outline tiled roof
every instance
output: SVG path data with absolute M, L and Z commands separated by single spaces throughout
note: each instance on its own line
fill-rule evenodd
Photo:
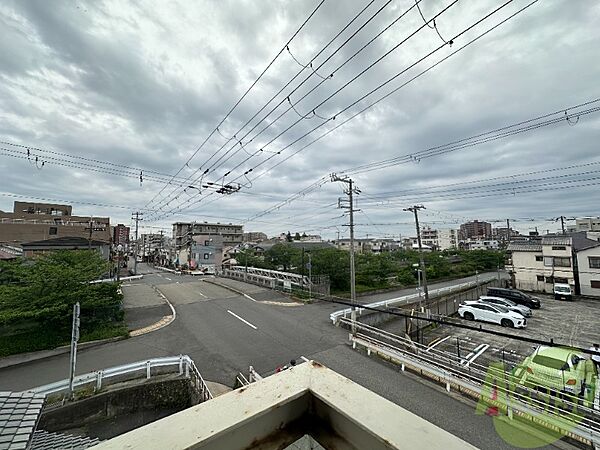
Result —
M 8 449 L 13 450 L 26 449 L 37 424 L 38 419 L 45 400 L 44 395 L 27 392 L 0 392 L 0 449 Z
M 31 450 L 56 450 L 69 449 L 73 450 L 86 449 L 100 443 L 101 441 L 96 438 L 90 438 L 85 436 L 81 436 L 59 433 L 52 433 L 41 430 L 39 430 L 34 433 Z
M 542 244 L 538 243 L 516 242 L 508 244 L 507 251 L 515 251 L 536 252 L 542 252 Z

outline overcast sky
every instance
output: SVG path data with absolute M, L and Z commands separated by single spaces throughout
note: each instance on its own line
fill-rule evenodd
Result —
M 13 200 L 53 199 L 72 203 L 75 215 L 111 216 L 111 223 L 129 223 L 132 210 L 145 211 L 147 231 L 170 230 L 172 221 L 214 221 L 244 223 L 246 231 L 319 233 L 326 237 L 348 234 L 336 202 L 342 191 L 342 183 L 327 183 L 310 194 L 246 224 L 246 220 L 333 172 L 415 152 L 600 98 L 600 3 L 593 0 L 542 0 L 324 138 L 291 157 L 298 149 L 529 3 L 516 0 L 349 110 L 336 114 L 392 76 L 404 70 L 497 7 L 498 1 L 421 0 L 420 7 L 427 21 L 450 5 L 435 21 L 440 35 L 426 26 L 412 0 L 393 0 L 341 49 L 336 51 L 351 34 L 388 2 L 377 0 L 307 67 L 303 68 L 369 2 L 361 0 L 326 0 L 239 105 L 215 133 L 217 125 L 319 3 L 314 0 L 269 1 L 4 1 L 0 3 L 0 140 L 38 148 L 28 160 L 25 149 L 3 143 L 0 152 L 0 209 L 11 212 Z M 596 166 L 549 172 L 549 176 L 587 172 L 585 186 L 553 185 L 546 190 L 480 197 L 483 187 L 473 183 L 469 198 L 418 194 L 422 188 L 599 162 L 600 112 L 546 127 L 436 157 L 352 176 L 362 193 L 358 195 L 357 236 L 413 235 L 412 216 L 401 209 L 409 204 L 423 203 L 422 223 L 448 229 L 467 219 L 495 220 L 518 219 L 513 225 L 522 232 L 558 228 L 544 218 L 600 215 Z M 207 182 L 231 184 L 241 190 L 227 197 L 210 189 L 183 188 L 189 184 L 199 188 Z M 367 200 L 380 193 L 413 190 L 411 196 L 379 203 Z M 401 14 L 411 8 L 407 14 L 341 68 L 337 68 Z M 403 40 L 401 46 L 329 99 L 332 94 Z M 299 71 L 300 75 L 247 126 L 243 126 Z M 164 178 L 180 171 L 174 184 L 165 187 Z M 306 138 L 288 145 L 318 125 L 323 125 Z M 185 165 L 212 131 L 212 136 Z

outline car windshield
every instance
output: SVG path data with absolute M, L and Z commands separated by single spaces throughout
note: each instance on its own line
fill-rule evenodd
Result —
M 533 362 L 539 365 L 543 366 L 557 370 L 563 370 L 568 369 L 568 365 L 565 361 L 557 359 L 551 357 L 538 354 L 533 358 Z
M 499 305 L 494 305 L 495 308 L 499 311 L 503 313 L 508 313 L 509 311 L 509 309 L 503 306 Z
M 570 288 L 567 287 L 557 286 L 555 288 L 556 293 L 557 292 L 561 292 L 568 293 L 570 292 Z

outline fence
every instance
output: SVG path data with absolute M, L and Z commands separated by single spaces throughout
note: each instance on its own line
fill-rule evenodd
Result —
M 190 378 L 193 386 L 202 402 L 211 399 L 212 395 L 210 391 L 192 359 L 186 355 L 179 356 L 155 358 L 92 372 L 75 377 L 73 383 L 74 390 L 89 388 L 96 392 L 105 386 L 135 379 L 144 378 L 149 379 L 153 376 L 174 373 Z M 28 391 L 47 396 L 58 396 L 58 401 L 64 401 L 69 393 L 69 380 L 67 379 L 31 389 Z
M 590 446 L 600 445 L 600 418 L 597 379 L 595 385 L 587 386 L 587 400 L 546 389 L 545 393 L 523 384 L 526 367 L 522 367 L 510 372 L 500 368 L 489 368 L 447 352 L 425 346 L 403 337 L 357 322 L 342 317 L 340 321 L 357 330 L 356 334 L 350 336 L 354 348 L 361 347 L 365 349 L 368 355 L 375 354 L 401 366 L 402 371 L 408 369 L 443 384 L 448 392 L 455 389 L 478 400 L 483 400 L 486 406 L 496 408 L 496 412 L 501 411 L 511 420 L 516 417 L 530 421 Z
M 459 292 L 474 288 L 481 289 L 484 285 L 486 288 L 489 283 L 498 283 L 498 279 L 489 277 L 478 281 L 467 282 L 447 287 L 430 290 L 429 295 L 430 299 L 439 297 L 443 297 L 453 293 Z M 387 308 L 403 305 L 407 305 L 419 302 L 420 294 L 416 293 L 363 305 L 370 308 Z M 342 310 L 336 311 L 330 314 L 330 319 L 333 324 L 337 324 L 340 319 L 348 317 L 351 315 L 352 308 L 347 308 Z M 360 316 L 365 312 L 369 313 L 369 310 L 364 309 L 362 305 L 356 307 L 356 313 Z

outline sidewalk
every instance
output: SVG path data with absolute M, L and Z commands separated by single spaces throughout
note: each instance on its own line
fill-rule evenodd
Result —
M 143 329 L 149 327 L 172 315 L 172 310 L 164 298 L 160 296 L 156 290 L 151 286 L 143 284 L 137 284 L 122 287 L 124 298 L 125 321 L 129 331 Z

